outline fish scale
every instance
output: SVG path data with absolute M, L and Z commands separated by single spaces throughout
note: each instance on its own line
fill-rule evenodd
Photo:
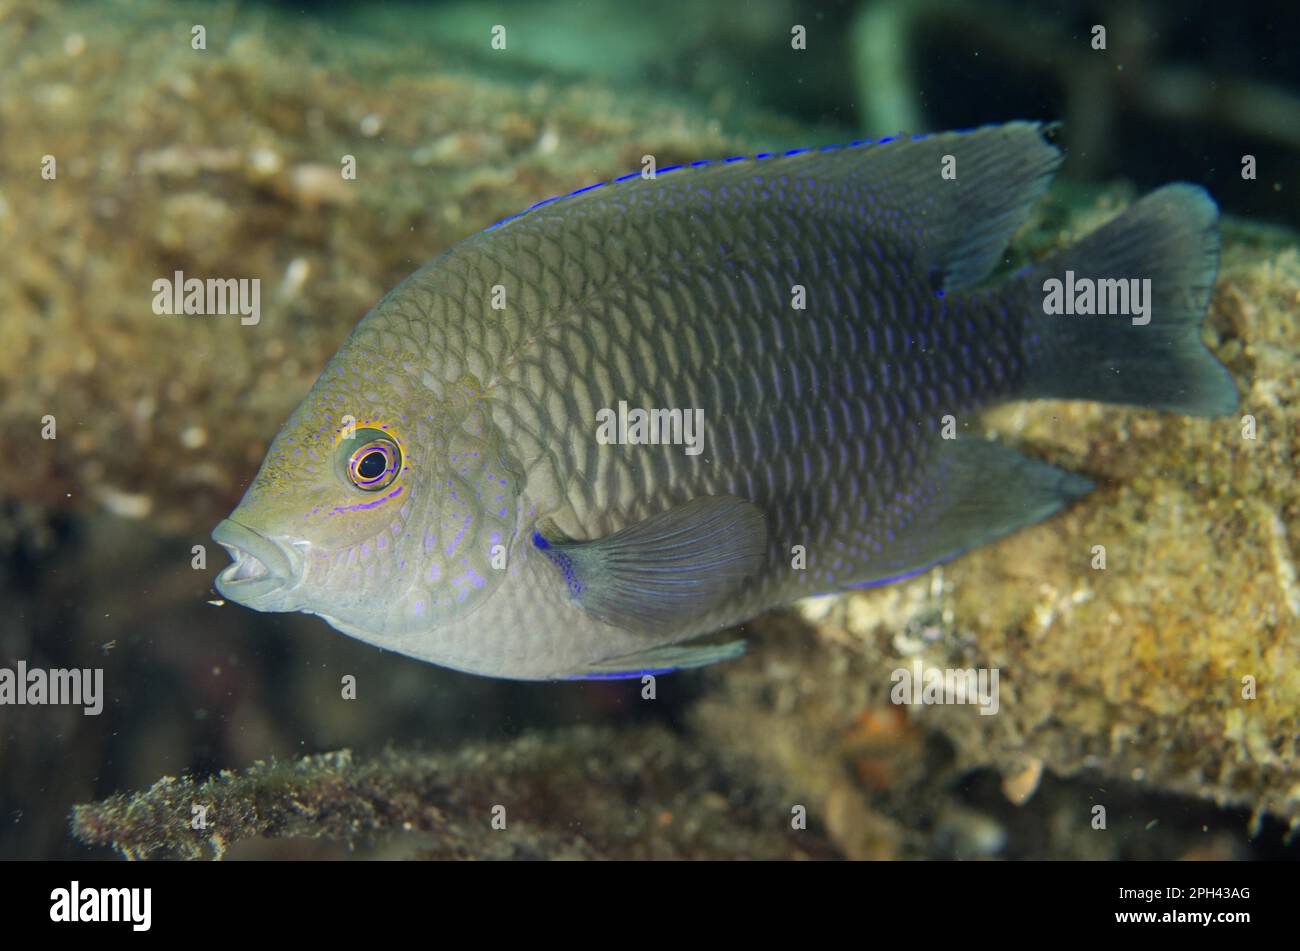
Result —
M 825 443 L 837 436 L 827 401 L 845 399 L 826 391 L 821 381 L 827 374 L 851 377 L 863 371 L 853 350 L 838 355 L 842 363 L 827 365 L 829 333 L 817 332 L 821 320 L 833 328 L 836 315 L 793 310 L 772 292 L 798 277 L 783 261 L 781 273 L 740 268 L 720 284 L 727 291 L 707 313 L 707 323 L 700 325 L 719 267 L 711 262 L 674 274 L 676 294 L 656 294 L 652 285 L 639 295 L 612 294 L 608 300 L 589 298 L 579 312 L 585 319 L 575 335 L 593 341 L 607 375 L 594 370 L 602 385 L 583 402 L 606 407 L 618 397 L 638 406 L 709 406 L 720 424 L 711 434 L 717 455 L 741 463 L 756 463 L 764 452 L 755 422 L 780 422 L 781 404 L 767 400 L 750 371 L 763 363 L 774 378 L 796 366 L 796 377 L 807 381 L 803 425 L 789 425 L 774 443 L 804 476 L 799 486 L 787 483 L 780 462 L 727 473 L 703 473 L 676 449 L 660 450 L 644 447 L 599 453 L 589 489 L 565 500 L 573 510 L 571 522 L 557 521 L 567 531 L 602 534 L 665 505 L 698 495 L 741 495 L 766 508 L 772 529 L 768 560 L 753 586 L 755 598 L 785 597 L 834 584 L 833 578 L 817 570 L 815 553 L 808 572 L 789 568 L 789 549 L 794 543 L 817 549 L 840 540 L 829 523 L 840 487 L 826 482 L 834 471 Z M 677 326 L 704 330 L 703 356 L 686 371 L 669 359 L 640 362 L 636 380 L 626 358 L 637 342 L 658 334 L 671 338 Z M 885 294 L 883 307 L 868 294 L 865 318 L 882 328 L 882 350 L 867 357 L 904 355 L 903 341 L 915 342 L 903 323 L 896 295 Z M 570 410 L 559 420 L 547 417 L 543 424 L 559 432 L 559 441 L 576 449 L 561 462 L 570 469 L 581 448 L 593 445 L 594 416 Z M 903 467 L 890 464 L 900 445 L 882 445 L 867 465 L 888 473 L 879 490 L 887 495 L 910 474 L 911 454 L 903 454 Z M 860 403 L 864 416 L 877 416 L 884 424 L 908 416 L 894 392 L 887 391 L 882 404 Z M 839 261 L 849 243 L 840 241 L 821 248 L 804 236 L 805 262 Z M 898 269 L 898 261 L 881 260 L 858 267 L 842 264 L 838 269 L 849 289 L 862 286 L 861 271 Z M 560 336 L 538 361 L 556 361 L 563 371 L 547 377 L 550 384 L 574 377 Z M 813 280 L 807 287 L 812 298 L 834 299 L 838 286 Z M 533 288 L 548 313 L 563 305 L 560 300 L 547 301 L 547 294 L 564 295 L 563 288 Z M 782 327 L 790 343 L 776 351 L 744 344 L 782 336 Z M 698 226 L 688 243 L 707 246 L 714 238 L 707 226 Z M 794 525 L 774 499 L 793 505 L 801 520 Z M 880 502 L 859 497 L 860 518 Z M 511 404 L 515 398 L 503 380 L 502 403 Z M 918 404 L 909 409 L 914 418 L 934 407 Z M 845 494 L 858 496 L 850 476 Z M 849 528 L 847 542 L 856 541 L 860 533 Z M 813 278 L 831 269 L 811 267 Z M 808 234 L 835 233 L 808 227 Z M 553 509 L 557 500 L 547 498 L 542 504 Z
M 213 534 L 238 560 L 217 582 L 225 596 L 261 610 L 304 610 L 368 642 L 457 669 L 527 679 L 617 675 L 693 666 L 735 656 L 738 646 L 694 641 L 794 598 L 904 578 L 1041 520 L 1091 489 L 1089 481 L 975 437 L 943 438 L 945 415 L 966 426 L 982 407 L 1011 398 L 1086 398 L 1210 416 L 1232 410 L 1236 389 L 1197 337 L 1218 256 L 1215 206 L 1198 188 L 1162 188 L 1074 247 L 998 284 L 988 279 L 1061 158 L 1037 124 L 1014 123 L 977 131 L 685 168 L 586 189 L 538 206 L 454 247 L 397 286 L 364 318 L 282 430 L 240 505 Z M 1153 329 L 1045 316 L 1037 287 L 1068 266 L 1082 275 L 1153 278 Z M 703 452 L 689 456 L 682 445 L 600 445 L 598 412 L 629 409 L 704 411 Z M 350 466 L 374 445 L 402 462 L 363 487 L 349 481 Z M 339 426 L 343 410 L 366 422 L 360 435 Z M 794 307 L 793 286 L 804 287 L 804 308 Z M 956 181 L 938 174 L 955 157 Z

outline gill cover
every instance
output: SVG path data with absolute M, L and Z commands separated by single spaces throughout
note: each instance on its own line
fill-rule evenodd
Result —
M 476 386 L 461 386 L 440 421 L 445 427 L 432 441 L 432 454 L 424 461 L 426 478 L 417 481 L 424 497 L 413 499 L 412 529 L 421 532 L 416 562 L 422 566 L 405 611 L 416 630 L 464 616 L 480 605 L 495 591 L 509 569 L 508 554 L 516 532 L 518 495 L 521 482 L 517 465 L 506 453 Z

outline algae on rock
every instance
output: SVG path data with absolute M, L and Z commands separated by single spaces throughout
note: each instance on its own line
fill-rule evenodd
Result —
M 356 760 L 346 751 L 309 757 L 290 763 L 258 763 L 239 776 L 227 772 L 206 781 L 165 778 L 146 791 L 74 808 L 72 832 L 86 844 L 111 845 L 127 858 L 222 856 L 232 844 L 249 838 L 324 837 L 356 845 L 402 834 L 412 836 L 422 858 L 520 858 L 815 858 L 836 854 L 815 826 L 797 831 L 791 824 L 791 805 L 737 771 L 735 762 L 695 750 L 667 731 L 654 727 L 623 730 L 580 728 L 498 744 L 474 745 L 447 754 L 390 752 L 368 760 Z

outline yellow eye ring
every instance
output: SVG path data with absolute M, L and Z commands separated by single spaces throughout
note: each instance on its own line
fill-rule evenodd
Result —
M 394 441 L 386 437 L 380 437 L 367 441 L 352 452 L 347 462 L 347 473 L 350 480 L 356 487 L 365 491 L 378 491 L 388 487 L 396 478 L 402 467 L 401 451 Z

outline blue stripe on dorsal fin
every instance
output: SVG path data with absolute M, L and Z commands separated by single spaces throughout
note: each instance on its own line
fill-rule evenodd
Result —
M 859 147 L 892 141 L 894 136 L 877 142 L 869 139 L 859 140 L 845 144 L 835 144 L 814 148 L 793 149 L 785 152 L 764 152 L 751 156 L 734 156 L 721 159 L 708 159 L 656 169 L 656 176 L 685 168 L 698 168 L 718 164 L 730 164 L 745 161 L 755 161 L 777 157 L 789 157 L 806 153 Z M 642 172 L 631 172 L 612 179 L 583 187 L 562 195 L 556 196 L 537 202 L 520 212 L 502 219 L 484 230 L 492 231 L 524 216 L 536 209 L 564 199 L 573 197 L 603 186 L 642 178 Z M 927 136 L 913 136 L 913 142 Z
M 917 266 L 933 268 L 941 277 L 941 288 L 961 290 L 985 278 L 1001 259 L 1012 236 L 1046 188 L 1063 155 L 1044 136 L 1055 127 L 1032 122 L 1015 122 L 960 132 L 890 136 L 816 148 L 800 148 L 673 165 L 658 170 L 653 180 L 634 172 L 603 184 L 621 183 L 632 190 L 652 188 L 661 176 L 672 175 L 660 193 L 634 195 L 635 203 L 663 201 L 668 206 L 712 193 L 715 184 L 749 192 L 749 201 L 766 201 L 771 178 L 803 187 L 803 201 L 818 191 L 857 211 L 865 228 L 882 223 L 918 257 Z M 596 186 L 589 186 L 535 205 L 487 229 L 486 234 L 547 205 L 558 204 L 548 215 L 565 215 L 567 201 L 610 203 L 622 214 L 625 192 L 582 197 Z M 695 174 L 710 182 L 708 189 L 694 195 Z M 760 176 L 749 173 L 748 163 L 767 162 Z

